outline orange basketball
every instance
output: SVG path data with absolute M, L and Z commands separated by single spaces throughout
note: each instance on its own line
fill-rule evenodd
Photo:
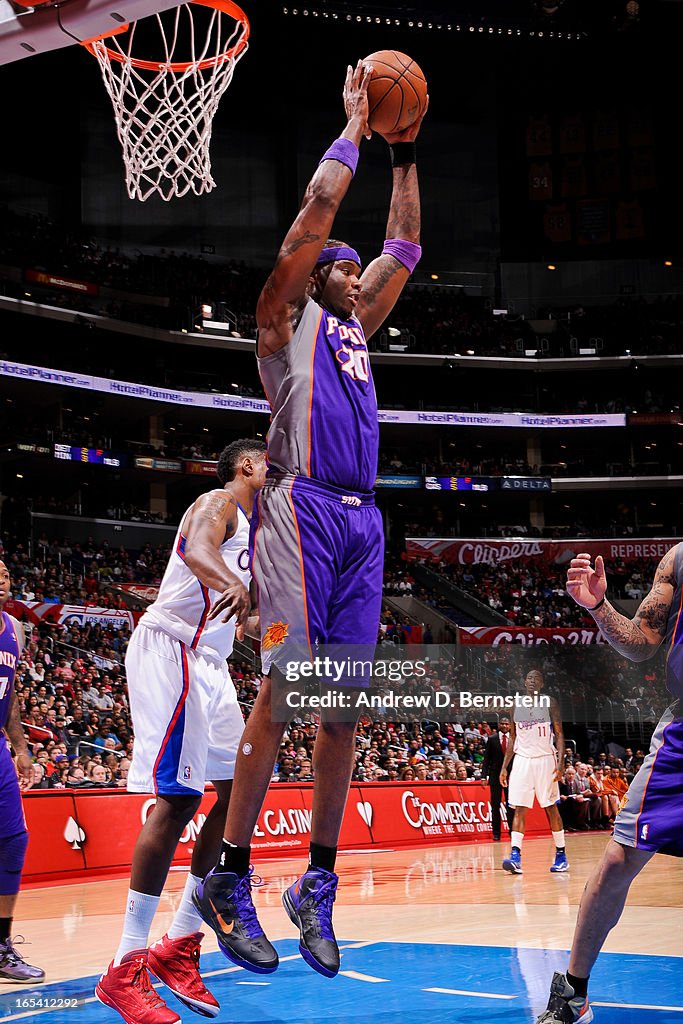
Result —
M 368 89 L 369 111 L 369 126 L 372 130 L 387 134 L 401 131 L 411 125 L 424 110 L 427 94 L 427 82 L 419 65 L 409 55 L 393 50 L 381 50 L 368 55 L 362 63 L 372 66 L 373 72 Z

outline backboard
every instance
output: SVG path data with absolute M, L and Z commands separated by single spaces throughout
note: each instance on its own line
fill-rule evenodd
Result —
M 0 66 L 37 54 L 73 45 L 120 28 L 123 24 L 135 22 L 157 12 L 165 11 L 178 6 L 179 0 L 67 0 L 63 3 L 32 7 L 24 7 L 10 0 L 0 0 Z

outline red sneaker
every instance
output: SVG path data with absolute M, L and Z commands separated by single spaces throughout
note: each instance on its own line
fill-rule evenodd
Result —
M 219 1003 L 203 983 L 199 968 L 200 945 L 204 935 L 200 932 L 196 932 L 173 939 L 165 935 L 149 949 L 148 963 L 150 971 L 172 991 L 174 995 L 192 1010 L 201 1015 L 212 1018 L 218 1014 L 220 1007 Z
M 152 986 L 147 968 L 148 951 L 145 949 L 132 951 L 123 958 L 119 966 L 115 967 L 112 963 L 96 985 L 95 994 L 98 1000 L 118 1012 L 127 1024 L 179 1024 L 181 1018 L 167 1006 Z

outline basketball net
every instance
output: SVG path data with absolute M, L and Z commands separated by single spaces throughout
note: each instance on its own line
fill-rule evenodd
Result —
M 197 0 L 122 27 L 116 33 L 82 43 L 98 60 L 103 80 L 113 106 L 118 136 L 121 143 L 129 198 L 144 201 L 156 193 L 165 201 L 193 192 L 197 196 L 210 192 L 216 185 L 211 173 L 210 148 L 213 119 L 220 101 L 231 82 L 235 66 L 248 47 L 249 23 L 245 14 L 229 0 Z M 133 56 L 137 36 L 138 47 L 142 33 L 147 56 L 152 49 L 156 61 Z

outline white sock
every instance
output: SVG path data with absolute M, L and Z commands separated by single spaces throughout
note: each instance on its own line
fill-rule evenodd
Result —
M 519 848 L 521 851 L 522 842 L 524 837 L 524 833 L 516 831 L 511 831 L 511 846 Z
M 180 904 L 172 923 L 167 932 L 168 936 L 173 939 L 199 931 L 204 921 L 195 908 L 191 898 L 195 888 L 202 881 L 201 877 L 188 873 Z
M 128 893 L 123 930 L 118 950 L 114 958 L 114 966 L 118 966 L 125 955 L 134 950 L 147 948 L 149 933 L 154 916 L 160 900 L 160 896 L 154 896 L 129 889 Z
M 552 836 L 557 849 L 565 849 L 565 834 L 564 830 L 557 832 L 552 832 Z

